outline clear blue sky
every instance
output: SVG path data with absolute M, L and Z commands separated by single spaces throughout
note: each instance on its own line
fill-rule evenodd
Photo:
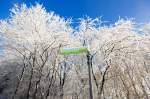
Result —
M 36 1 L 42 4 L 43 4 L 47 11 L 53 11 L 61 16 L 66 17 L 71 17 L 76 19 L 82 17 L 86 15 L 91 17 L 93 18 L 97 17 L 102 16 L 102 20 L 106 21 L 115 22 L 119 17 L 119 16 L 124 18 L 126 17 L 131 18 L 135 18 L 137 22 L 146 22 L 150 21 L 150 0 L 0 0 L 0 19 L 3 19 L 8 17 L 9 15 L 9 9 L 13 7 L 14 4 L 18 3 L 20 4 L 24 2 L 25 3 L 28 5 L 36 4 L 35 3 Z

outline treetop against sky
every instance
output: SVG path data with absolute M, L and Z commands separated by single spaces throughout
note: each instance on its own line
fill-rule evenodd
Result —
M 14 5 L 15 4 L 20 4 L 24 3 L 28 5 L 28 6 L 35 5 L 36 1 L 37 2 L 43 5 L 47 11 L 53 11 L 61 16 L 68 18 L 80 18 L 86 16 L 86 15 L 91 17 L 93 18 L 102 16 L 102 19 L 109 22 L 114 22 L 120 18 L 118 17 L 125 18 L 135 18 L 135 20 L 142 23 L 145 22 L 149 22 L 150 20 L 150 12 L 149 14 L 150 8 L 150 0 L 0 0 L 0 19 L 8 18 L 9 16 L 9 9 L 11 9 Z

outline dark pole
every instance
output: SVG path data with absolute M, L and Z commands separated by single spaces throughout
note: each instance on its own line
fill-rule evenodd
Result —
M 92 85 L 91 74 L 91 70 L 92 60 L 91 56 L 89 52 L 87 52 L 87 63 L 88 67 L 89 81 L 89 99 L 93 99 Z

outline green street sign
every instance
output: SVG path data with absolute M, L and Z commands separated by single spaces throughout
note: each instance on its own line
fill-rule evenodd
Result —
M 84 47 L 80 48 L 61 48 L 60 50 L 60 54 L 63 55 L 76 55 L 86 53 L 88 52 L 88 49 Z

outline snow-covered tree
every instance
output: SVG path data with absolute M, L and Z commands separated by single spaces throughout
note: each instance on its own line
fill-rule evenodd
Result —
M 150 89 L 149 81 L 150 69 L 149 65 L 150 41 L 150 35 L 149 24 L 138 26 L 134 21 L 127 19 L 120 19 L 115 23 L 111 25 L 104 25 L 105 23 L 98 18 L 93 19 L 89 17 L 84 18 L 80 18 L 79 25 L 75 28 L 71 28 L 71 19 L 65 19 L 57 15 L 53 12 L 47 12 L 39 3 L 34 6 L 28 7 L 24 4 L 20 6 L 16 5 L 11 11 L 11 14 L 9 18 L 5 20 L 0 20 L 0 36 L 3 38 L 4 42 L 2 45 L 4 49 L 4 53 L 3 62 L 1 59 L 0 64 L 2 64 L 6 59 L 8 60 L 4 62 L 10 64 L 15 62 L 11 62 L 16 60 L 15 64 L 17 69 L 17 74 L 15 74 L 15 81 L 11 84 L 14 84 L 14 88 L 11 88 L 12 91 L 8 98 L 17 99 L 23 98 L 28 99 L 62 99 L 67 96 L 77 99 L 85 99 L 89 97 L 88 86 L 88 72 L 87 65 L 89 65 L 91 69 L 94 99 L 106 99 L 110 98 L 119 99 L 149 99 Z M 85 47 L 88 49 L 88 53 L 79 55 L 75 55 L 63 56 L 59 54 L 60 48 L 68 48 Z M 7 69 L 7 64 L 6 67 L 1 69 Z M 15 68 L 14 66 L 11 68 Z M 1 89 L 1 83 L 0 86 Z
M 41 97 L 45 97 L 45 99 L 49 99 L 48 98 L 51 92 L 51 85 L 55 80 L 59 81 L 58 76 L 62 76 L 55 72 L 57 72 L 63 70 L 65 72 L 62 68 L 59 67 L 59 58 L 58 60 L 59 51 L 60 47 L 72 45 L 72 41 L 70 37 L 72 35 L 70 35 L 73 30 L 70 25 L 70 20 L 66 20 L 57 15 L 52 12 L 47 12 L 40 4 L 36 4 L 36 6 L 32 6 L 28 8 L 25 4 L 24 4 L 20 6 L 16 5 L 12 10 L 11 8 L 11 15 L 9 19 L 0 21 L 0 32 L 4 35 L 3 37 L 6 43 L 5 44 L 5 55 L 9 55 L 7 58 L 9 57 L 16 58 L 22 62 L 23 66 L 21 72 L 19 76 L 19 80 L 14 91 L 13 99 L 14 99 L 18 98 L 16 96 L 18 92 L 26 91 L 25 97 L 28 99 L 31 97 L 35 99 L 36 98 Z M 22 90 L 18 90 L 22 84 L 24 86 Z M 51 80 L 48 82 L 44 82 L 49 79 Z M 42 93 L 39 97 L 39 93 L 43 92 Z M 65 76 L 63 79 L 59 79 L 61 80 L 65 79 Z M 24 79 L 24 75 L 26 75 L 25 77 Z M 59 90 L 57 90 L 58 92 L 59 94 Z M 28 77 L 28 80 L 24 80 L 27 79 Z M 28 73 L 28 75 L 25 74 Z M 43 83 L 43 85 L 40 84 Z M 32 92 L 30 91 L 33 90 Z

